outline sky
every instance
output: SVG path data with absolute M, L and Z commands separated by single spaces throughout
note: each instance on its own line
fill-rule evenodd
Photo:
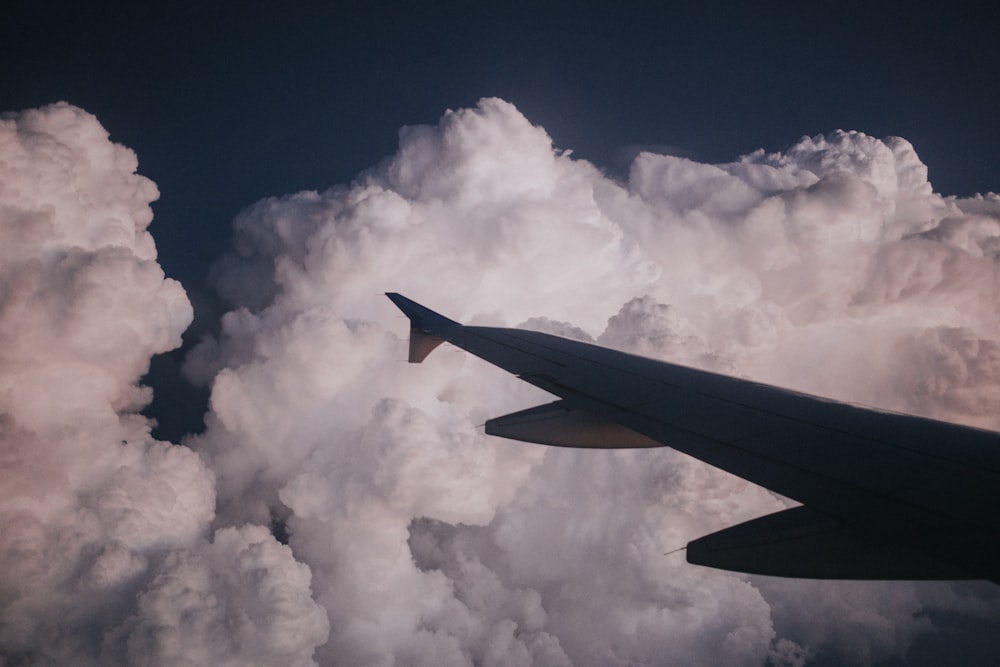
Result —
M 671 451 L 608 452 L 553 450 L 485 437 L 484 420 L 545 401 L 546 396 L 455 350 L 441 347 L 421 367 L 404 364 L 407 322 L 381 294 L 397 290 L 461 321 L 532 328 L 836 398 L 1000 430 L 997 256 L 1000 239 L 1000 102 L 997 10 L 913 5 L 901 14 L 869 5 L 777 6 L 765 11 L 710 2 L 688 9 L 642 3 L 622 8 L 445 3 L 417 11 L 407 5 L 234 3 L 9 8 L 0 33 L 0 476 L 0 664 L 641 664 L 822 665 L 981 664 L 997 653 L 1000 589 L 987 583 L 819 582 L 750 577 L 689 566 L 672 550 L 705 533 L 788 506 L 788 501 Z

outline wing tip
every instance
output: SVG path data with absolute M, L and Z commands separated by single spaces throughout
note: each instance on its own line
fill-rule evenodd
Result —
M 409 319 L 412 327 L 426 333 L 437 334 L 461 324 L 444 316 L 396 292 L 386 292 L 385 294 Z
M 439 345 L 445 340 L 444 332 L 462 325 L 396 292 L 386 292 L 385 294 L 407 317 L 411 323 L 408 362 L 413 363 L 420 363 Z

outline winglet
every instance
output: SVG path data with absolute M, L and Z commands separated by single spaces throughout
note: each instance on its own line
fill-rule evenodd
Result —
M 445 340 L 444 335 L 449 329 L 462 325 L 413 301 L 397 293 L 386 292 L 386 296 L 409 318 L 411 324 L 408 362 L 413 363 L 420 363 L 439 345 Z

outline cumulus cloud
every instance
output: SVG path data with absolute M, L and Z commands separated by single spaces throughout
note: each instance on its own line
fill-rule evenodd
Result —
M 994 410 L 1000 375 L 995 341 L 1000 199 L 991 194 L 960 200 L 935 194 L 915 150 L 907 141 L 844 131 L 803 139 L 782 153 L 756 152 L 716 166 L 649 151 L 636 154 L 624 183 L 552 146 L 550 138 L 505 101 L 484 98 L 475 108 L 447 112 L 437 125 L 403 128 L 397 153 L 345 185 L 259 201 L 236 218 L 233 250 L 213 267 L 212 283 L 230 307 L 213 334 L 188 353 L 184 372 L 212 390 L 205 432 L 176 443 L 157 442 L 139 411 L 151 396 L 139 382 L 153 354 L 175 347 L 192 314 L 180 285 L 162 276 L 147 228 L 156 189 L 92 116 L 65 104 L 3 117 L 0 127 L 0 476 L 0 662 L 41 663 L 444 665 L 807 664 L 812 660 L 861 665 L 906 655 L 940 613 L 996 619 L 1000 603 L 987 584 L 813 582 L 750 577 L 690 566 L 675 549 L 704 534 L 789 505 L 787 500 L 670 450 L 588 451 L 546 448 L 485 437 L 481 425 L 490 417 L 546 401 L 547 395 L 445 345 L 420 366 L 405 364 L 407 321 L 381 294 L 398 290 L 462 321 L 526 327 L 839 398 L 1000 429 Z
M 932 629 L 926 610 L 943 606 L 979 614 L 1000 614 L 983 587 L 949 588 L 946 584 L 780 582 L 694 568 L 669 551 L 707 532 L 786 506 L 782 498 L 666 449 L 616 452 L 556 450 L 486 438 L 477 427 L 490 417 L 546 400 L 545 395 L 445 345 L 420 367 L 404 364 L 406 320 L 379 294 L 396 289 L 464 322 L 525 326 L 840 398 L 996 428 L 995 400 L 996 253 L 1000 215 L 995 194 L 960 201 L 935 194 L 914 148 L 904 140 L 844 131 L 803 139 L 781 154 L 753 153 L 726 164 L 707 165 L 680 156 L 640 152 L 623 184 L 552 146 L 550 138 L 505 101 L 485 98 L 474 108 L 447 112 L 437 125 L 403 128 L 398 152 L 345 186 L 260 201 L 237 217 L 235 249 L 214 268 L 215 285 L 231 305 L 218 336 L 203 341 L 187 359 L 187 374 L 213 388 L 207 431 L 186 443 L 204 456 L 217 476 L 221 524 L 285 522 L 294 556 L 311 568 L 316 599 L 330 616 L 330 638 L 315 654 L 323 664 L 803 664 L 816 657 L 860 664 L 905 654 L 918 635 Z
M 138 596 L 137 611 L 113 637 L 127 637 L 124 644 L 128 664 L 173 665 L 313 665 L 313 647 L 326 641 L 329 627 L 325 613 L 311 600 L 309 567 L 295 561 L 288 547 L 277 543 L 267 529 L 259 526 L 220 529 L 211 544 L 202 543 L 198 549 L 171 552 L 166 555 L 151 582 Z M 120 650 L 123 643 L 115 642 L 114 648 Z
M 112 142 L 95 117 L 64 103 L 44 108 L 0 117 L 0 488 L 0 664 L 124 664 L 126 646 L 134 663 L 178 664 L 176 659 L 158 660 L 164 643 L 177 642 L 155 628 L 157 621 L 176 634 L 179 625 L 170 621 L 199 611 L 198 593 L 211 598 L 210 606 L 255 598 L 252 609 L 273 635 L 294 605 L 314 613 L 313 632 L 298 631 L 298 664 L 308 663 L 314 645 L 325 640 L 325 615 L 309 597 L 309 574 L 269 534 L 252 536 L 271 565 L 250 567 L 235 586 L 229 574 L 218 583 L 207 576 L 203 591 L 193 588 L 190 562 L 215 555 L 214 570 L 228 570 L 238 537 L 225 532 L 212 541 L 210 529 L 215 513 L 214 475 L 191 449 L 153 440 L 149 421 L 137 413 L 152 396 L 139 382 L 154 354 L 176 347 L 193 314 L 181 285 L 162 274 L 148 226 L 152 218 L 150 203 L 159 195 L 153 182 L 137 174 L 135 153 Z M 231 628 L 211 626 L 200 629 L 218 642 Z M 239 664 L 254 663 L 253 653 Z M 248 592 L 246 582 L 261 582 Z M 303 594 L 309 604 L 292 600 Z

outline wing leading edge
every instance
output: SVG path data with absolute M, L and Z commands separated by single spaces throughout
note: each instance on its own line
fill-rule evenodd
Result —
M 449 342 L 557 396 L 558 401 L 487 421 L 487 434 L 558 446 L 609 448 L 666 445 L 781 494 L 804 505 L 734 526 L 690 542 L 687 553 L 688 562 L 738 571 L 780 576 L 857 579 L 1000 579 L 1000 519 L 994 511 L 1000 498 L 1000 434 L 917 417 L 861 408 L 766 385 L 645 358 L 547 334 L 511 328 L 464 326 L 395 293 L 386 294 L 411 321 L 409 361 L 420 362 L 441 342 Z

